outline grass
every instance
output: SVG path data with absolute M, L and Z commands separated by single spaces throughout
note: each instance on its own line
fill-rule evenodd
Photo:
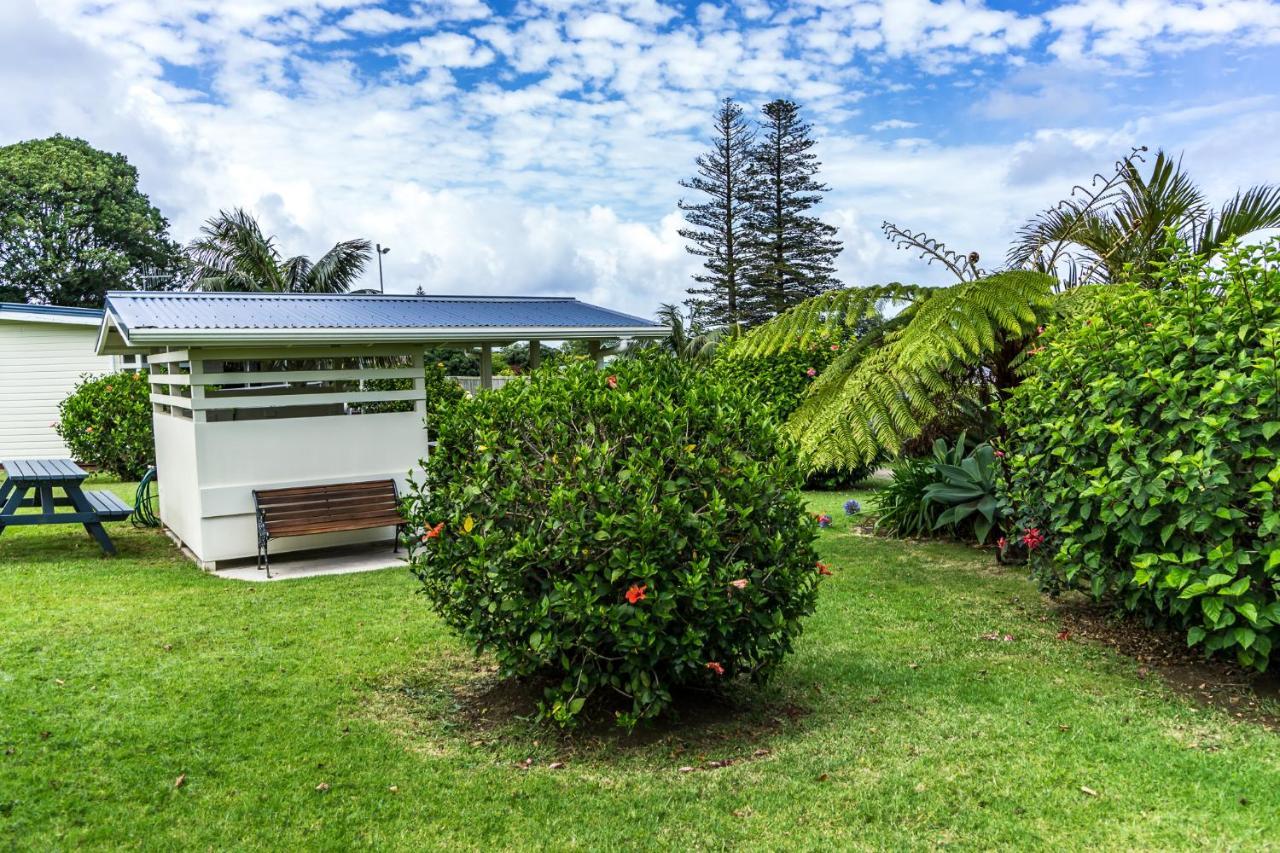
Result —
M 768 689 L 742 688 L 735 707 L 689 709 L 684 720 L 630 739 L 595 729 L 567 739 L 509 715 L 491 674 L 431 615 L 407 572 L 389 571 L 256 585 L 210 577 L 177 556 L 162 534 L 110 525 L 122 556 L 105 560 L 79 528 L 17 528 L 0 535 L 0 845 L 26 849 L 78 847 L 175 848 L 763 848 L 1262 848 L 1275 845 L 1280 825 L 1280 752 L 1275 735 L 1218 711 L 1198 708 L 1103 648 L 1055 638 L 1058 623 L 1023 577 L 994 567 L 988 555 L 956 545 L 905 543 L 862 537 L 850 530 L 840 508 L 850 493 L 812 495 L 812 506 L 836 518 L 820 545 L 835 570 L 795 655 Z M 981 639 L 991 631 L 1014 636 L 1010 642 Z

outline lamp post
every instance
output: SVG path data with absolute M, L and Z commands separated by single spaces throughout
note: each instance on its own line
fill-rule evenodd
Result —
M 378 260 L 379 282 L 379 289 L 380 293 L 385 293 L 383 281 L 382 256 L 390 251 L 389 247 L 384 247 L 379 244 L 375 244 L 375 248 Z

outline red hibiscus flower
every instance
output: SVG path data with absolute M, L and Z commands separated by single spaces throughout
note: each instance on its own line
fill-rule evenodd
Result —
M 840 347 L 839 344 L 833 344 L 829 347 L 831 351 L 838 351 Z
M 630 604 L 634 605 L 641 601 L 646 599 L 646 593 L 647 585 L 639 584 L 641 585 L 633 584 L 626 592 L 625 597 Z
M 818 570 L 819 574 L 823 576 L 830 576 L 833 574 L 825 563 L 819 561 L 816 565 Z
M 812 378 L 816 376 L 817 372 L 815 368 L 811 367 L 806 370 L 806 375 Z
M 437 538 L 439 537 L 444 527 L 444 522 L 440 522 L 428 530 L 428 531 L 423 538 L 425 540 Z
M 616 375 L 611 375 L 607 377 L 606 381 L 608 385 L 611 389 L 617 389 L 618 381 Z
M 1034 550 L 1045 542 L 1045 537 L 1039 529 L 1034 527 L 1028 529 L 1020 539 L 1029 550 Z
M 729 583 L 729 586 L 740 590 L 745 589 L 748 585 L 748 580 L 744 578 L 734 580 Z
M 706 668 L 719 676 L 724 676 L 724 668 L 719 662 L 711 661 L 706 663 Z
M 997 546 L 1000 551 L 1005 550 L 1007 543 L 1006 537 L 1000 537 L 997 541 Z

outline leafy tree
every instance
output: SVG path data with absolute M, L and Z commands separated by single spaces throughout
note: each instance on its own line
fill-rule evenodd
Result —
M 690 253 L 705 258 L 703 272 L 693 277 L 703 287 L 689 288 L 691 306 L 700 322 L 713 325 L 734 325 L 743 319 L 743 268 L 746 258 L 746 230 L 750 206 L 748 200 L 751 162 L 755 131 L 744 117 L 743 109 L 730 98 L 725 98 L 715 116 L 711 151 L 697 158 L 698 174 L 680 184 L 705 196 L 705 200 L 693 204 L 680 200 L 679 205 L 691 227 L 681 230 L 679 235 L 693 242 L 686 248 Z
M 797 103 L 777 99 L 763 106 L 763 138 L 752 150 L 750 170 L 751 177 L 746 302 L 744 318 L 749 324 L 767 320 L 811 297 L 837 286 L 834 263 L 843 246 L 836 238 L 836 228 L 807 213 L 821 201 L 828 187 L 815 178 L 821 165 L 810 149 L 817 143 L 810 135 L 811 125 L 801 122 Z
M 250 213 L 238 208 L 230 212 L 222 211 L 201 228 L 202 236 L 187 248 L 194 269 L 190 287 L 197 290 L 282 292 L 287 293 L 346 293 L 357 281 L 371 257 L 371 243 L 363 238 L 339 242 L 316 262 L 302 255 L 282 260 L 274 238 L 264 235 L 258 222 Z
M 1147 175 L 1141 169 L 1143 147 L 1118 162 L 1111 179 L 1098 175 L 1090 188 L 1079 187 L 1072 196 L 1026 223 L 1006 258 L 1010 266 L 1040 269 L 1057 275 L 1067 286 L 1135 279 L 1143 283 L 1156 280 L 1159 264 L 1168 260 L 1173 245 L 1182 245 L 1197 254 L 1213 257 L 1230 241 L 1264 229 L 1280 227 L 1280 185 L 1259 185 L 1240 192 L 1217 209 L 1210 208 L 1203 194 L 1177 161 L 1159 150 Z M 1170 229 L 1179 237 L 1177 244 L 1166 241 Z
M 179 247 L 168 238 L 168 222 L 138 188 L 138 173 L 123 155 L 99 151 L 83 140 L 59 135 L 0 147 L 0 283 L 0 300 L 100 308 L 109 289 L 166 288 L 180 257 Z

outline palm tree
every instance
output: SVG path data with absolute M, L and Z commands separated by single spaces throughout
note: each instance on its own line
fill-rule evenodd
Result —
M 1114 177 L 1105 181 L 1097 175 L 1092 189 L 1077 188 L 1070 198 L 1032 219 L 1021 230 L 1006 259 L 1011 267 L 1039 269 L 1056 275 L 1065 287 L 1123 280 L 1147 281 L 1155 263 L 1168 258 L 1176 241 L 1198 254 L 1213 256 L 1228 242 L 1264 229 L 1280 227 L 1280 185 L 1259 185 L 1238 193 L 1216 210 L 1210 207 L 1201 191 L 1177 161 L 1158 150 L 1148 175 L 1141 168 L 1143 147 L 1117 163 Z
M 697 362 L 709 362 L 713 356 L 720 341 L 725 332 L 720 328 L 706 329 L 695 323 L 691 314 L 687 317 L 675 304 L 663 303 L 655 314 L 659 321 L 669 326 L 670 330 L 669 337 L 660 342 L 660 346 L 681 360 Z
M 221 291 L 257 291 L 291 293 L 346 293 L 359 278 L 371 256 L 371 245 L 368 240 L 356 239 L 338 243 L 315 262 L 304 256 L 282 259 L 274 238 L 264 235 L 256 219 L 243 209 L 237 208 L 229 212 L 221 211 L 201 228 L 201 236 L 186 249 L 194 269 L 189 285 L 192 290 Z

